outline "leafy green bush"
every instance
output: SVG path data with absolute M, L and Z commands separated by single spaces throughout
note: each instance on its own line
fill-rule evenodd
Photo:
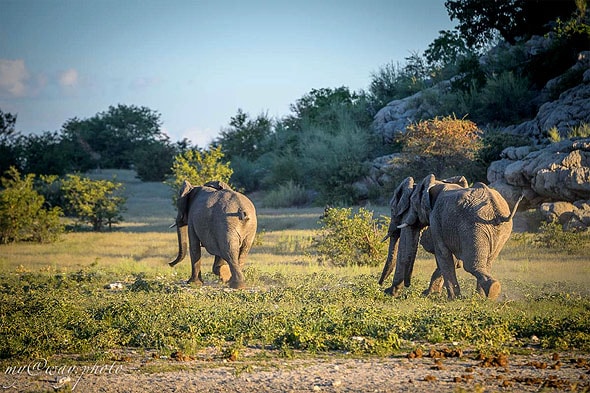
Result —
M 389 218 L 383 216 L 378 219 L 373 219 L 373 212 L 362 208 L 356 213 L 352 214 L 352 208 L 327 208 L 321 220 L 322 226 L 317 232 L 313 242 L 313 246 L 318 254 L 320 262 L 328 262 L 335 266 L 376 266 L 384 262 L 387 256 L 388 246 L 382 240 L 387 233 Z
M 104 180 L 94 180 L 76 175 L 67 175 L 63 181 L 61 186 L 66 202 L 66 213 L 78 219 L 80 223 L 87 223 L 91 224 L 94 231 L 101 231 L 107 226 L 111 229 L 113 224 L 119 223 L 123 218 L 121 214 L 125 203 L 126 199 L 120 195 L 121 183 Z
M 176 205 L 176 199 L 183 182 L 187 180 L 194 185 L 202 185 L 209 181 L 218 180 L 228 183 L 233 173 L 229 163 L 222 161 L 224 154 L 220 145 L 216 147 L 211 147 L 207 150 L 189 150 L 175 157 L 172 167 L 172 178 L 166 182 L 173 190 L 173 204 Z
M 530 89 L 530 82 L 525 78 L 517 76 L 513 72 L 509 71 L 488 79 L 486 84 L 479 93 L 478 99 L 479 103 L 478 108 L 472 108 L 474 114 L 479 122 L 488 123 L 511 124 L 531 117 L 534 108 L 530 101 L 533 97 L 533 93 Z
M 309 199 L 307 191 L 301 186 L 289 180 L 288 182 L 279 186 L 275 189 L 273 189 L 266 193 L 263 202 L 264 206 L 273 208 L 297 206 L 302 206 L 308 203 Z
M 559 250 L 567 252 L 569 254 L 575 254 L 585 250 L 585 246 L 588 241 L 588 232 L 579 232 L 567 231 L 563 229 L 562 225 L 555 221 L 550 223 L 545 222 L 540 225 L 539 232 L 535 235 L 534 243 L 546 248 Z
M 45 199 L 34 190 L 33 186 L 35 175 L 29 174 L 21 178 L 20 174 L 16 168 L 12 167 L 6 173 L 6 177 L 1 177 L 0 204 L 0 243 L 4 244 L 14 242 L 25 241 L 48 242 L 56 241 L 63 232 L 64 227 L 60 220 L 63 211 L 58 207 L 48 208 L 44 206 Z

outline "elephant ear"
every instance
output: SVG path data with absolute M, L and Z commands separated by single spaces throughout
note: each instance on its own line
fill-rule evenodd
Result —
M 429 218 L 432 208 L 429 192 L 428 192 L 431 187 L 436 183 L 436 179 L 434 175 L 430 174 L 423 179 L 415 188 L 413 193 L 411 199 L 412 210 L 417 214 L 419 220 L 422 225 L 429 225 Z
M 410 197 L 414 188 L 414 179 L 411 177 L 407 177 L 395 190 L 392 198 L 390 202 L 390 206 L 392 214 L 392 218 L 395 217 L 400 217 L 404 213 L 410 208 Z
M 181 186 L 179 192 L 179 196 L 177 200 L 177 206 L 178 212 L 177 219 L 177 223 L 176 223 L 179 227 L 187 224 L 188 211 L 189 201 L 191 193 L 195 188 L 192 186 L 188 180 L 185 180 Z

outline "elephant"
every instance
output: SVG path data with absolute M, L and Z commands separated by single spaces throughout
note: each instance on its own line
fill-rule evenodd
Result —
M 427 252 L 434 254 L 434 249 L 430 229 L 415 218 L 416 213 L 411 206 L 411 197 L 415 189 L 415 182 L 412 177 L 408 177 L 396 188 L 390 201 L 391 219 L 388 232 L 383 241 L 390 240 L 387 259 L 379 282 L 380 286 L 386 280 L 396 266 L 403 266 L 403 268 L 397 268 L 394 277 L 392 286 L 384 291 L 391 295 L 398 295 L 401 291 L 403 283 L 406 287 L 410 286 L 410 281 L 419 240 Z M 436 182 L 437 189 L 448 190 L 468 187 L 468 181 L 462 176 L 457 176 Z M 438 267 L 433 274 L 429 288 L 423 292 L 424 296 L 440 290 L 442 286 L 442 276 Z M 415 225 L 402 227 L 403 222 L 414 221 Z M 402 253 L 398 253 L 398 243 L 402 245 Z M 461 267 L 461 261 L 457 260 L 456 266 Z
M 393 229 L 390 225 L 390 253 L 397 251 L 397 263 L 392 286 L 385 292 L 394 295 L 400 294 L 402 282 L 409 286 L 421 231 L 426 227 L 428 236 L 422 239 L 422 243 L 426 250 L 435 254 L 437 266 L 425 295 L 441 289 L 443 280 L 450 300 L 461 295 L 455 269 L 461 265 L 477 279 L 477 292 L 491 300 L 497 299 L 501 291 L 501 284 L 491 276 L 491 266 L 507 240 L 512 230 L 512 220 L 522 196 L 517 202 L 511 211 L 503 197 L 496 191 L 481 183 L 476 183 L 470 188 L 464 178 L 447 183 L 436 179 L 434 175 L 429 175 L 416 186 L 410 177 L 400 184 L 392 199 L 392 226 L 401 221 L 402 223 Z M 385 264 L 380 284 L 393 268 L 393 256 L 389 255 Z M 398 236 L 405 239 L 398 251 L 391 243 L 396 240 L 396 233 L 399 229 Z
M 184 259 L 189 247 L 192 270 L 188 283 L 202 284 L 201 269 L 201 246 L 214 256 L 213 273 L 219 276 L 223 282 L 229 282 L 229 286 L 236 289 L 246 287 L 242 269 L 255 237 L 257 229 L 257 221 L 256 210 L 253 203 L 244 195 L 231 189 L 228 184 L 218 181 L 209 182 L 201 186 L 195 187 L 185 180 L 181 187 L 177 201 L 178 214 L 174 226 L 177 226 L 178 244 L 178 253 L 176 258 L 168 264 L 172 267 Z

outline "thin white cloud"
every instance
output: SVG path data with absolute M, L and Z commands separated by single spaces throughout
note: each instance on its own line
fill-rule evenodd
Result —
M 6 59 L 0 59 L 0 95 L 11 97 L 24 97 L 27 93 L 27 82 L 29 78 L 29 73 L 26 68 L 25 63 L 23 59 L 12 60 Z
M 59 85 L 63 88 L 74 88 L 78 85 L 79 81 L 79 74 L 77 70 L 72 68 L 63 71 L 59 74 L 58 79 Z

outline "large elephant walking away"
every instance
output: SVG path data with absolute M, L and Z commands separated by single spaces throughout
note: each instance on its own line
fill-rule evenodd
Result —
M 452 185 L 436 180 L 435 175 L 430 175 L 413 187 L 410 199 L 410 206 L 401 219 L 402 223 L 396 228 L 412 241 L 400 242 L 393 284 L 389 293 L 397 294 L 401 288 L 401 281 L 408 286 L 417 250 L 421 230 L 428 226 L 431 238 L 428 251 L 434 252 L 438 268 L 432 276 L 430 289 L 439 285 L 441 275 L 449 298 L 460 296 L 460 290 L 456 275 L 456 268 L 458 261 L 462 261 L 464 269 L 477 278 L 477 291 L 490 299 L 496 299 L 501 291 L 501 284 L 491 276 L 491 266 L 511 234 L 513 217 L 518 207 L 518 203 L 510 210 L 507 203 L 499 193 L 482 183 L 477 183 L 468 188 L 462 185 Z
M 191 276 L 187 282 L 191 283 L 202 284 L 201 271 L 201 247 L 205 247 L 206 251 L 215 256 L 213 270 L 224 282 L 228 281 L 231 288 L 243 288 L 245 284 L 242 268 L 256 235 L 257 225 L 256 211 L 252 202 L 244 195 L 231 189 L 228 185 L 222 182 L 209 182 L 202 186 L 194 187 L 186 180 L 181 187 L 177 201 L 178 213 L 175 224 L 177 228 L 179 250 L 177 256 L 169 265 L 174 266 L 185 258 L 188 247 L 192 266 Z
M 396 188 L 390 201 L 391 219 L 387 236 L 383 240 L 389 239 L 389 245 L 388 256 L 379 282 L 380 286 L 389 276 L 395 270 L 392 287 L 386 288 L 385 292 L 397 296 L 402 290 L 402 284 L 409 288 L 418 245 L 419 241 L 427 251 L 434 254 L 430 230 L 417 217 L 418 212 L 412 208 L 411 199 L 416 187 L 413 177 L 408 177 Z M 457 176 L 450 178 L 436 181 L 436 186 L 438 191 L 464 188 L 468 187 L 467 180 L 462 176 Z M 430 293 L 442 284 L 442 279 L 438 277 L 440 271 L 438 267 L 433 275 L 430 287 L 424 293 Z M 413 225 L 403 224 L 412 221 Z M 421 231 L 426 229 L 421 236 Z

